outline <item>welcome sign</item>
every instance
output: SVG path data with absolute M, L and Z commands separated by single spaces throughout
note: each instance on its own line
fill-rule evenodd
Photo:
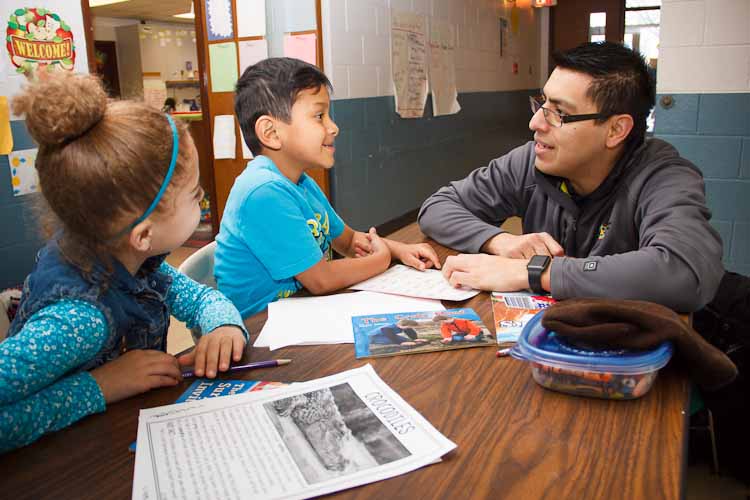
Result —
M 75 49 L 73 33 L 68 25 L 61 19 L 59 15 L 41 7 L 35 8 L 18 8 L 9 16 L 6 37 L 7 49 L 12 62 L 17 72 L 29 75 L 39 70 L 55 71 L 59 70 L 72 71 L 75 63 Z

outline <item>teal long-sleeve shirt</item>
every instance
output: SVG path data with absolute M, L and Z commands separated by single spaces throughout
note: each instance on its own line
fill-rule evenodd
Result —
M 64 299 L 41 309 L 28 320 L 18 334 L 0 343 L 0 453 L 31 443 L 46 433 L 64 428 L 88 415 L 104 411 L 106 404 L 100 388 L 89 372 L 75 372 L 77 368 L 97 354 L 107 340 L 109 329 L 106 318 L 93 304 L 85 301 Z M 223 325 L 237 325 L 247 335 L 240 314 L 234 305 L 218 291 L 197 283 L 163 262 L 159 270 L 173 277 L 173 283 L 165 299 L 172 315 L 192 328 L 198 327 L 201 332 L 209 332 Z

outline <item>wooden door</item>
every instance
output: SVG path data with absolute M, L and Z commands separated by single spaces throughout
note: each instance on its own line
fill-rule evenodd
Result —
M 607 41 L 622 43 L 624 38 L 625 10 L 625 0 L 559 0 L 557 5 L 551 8 L 550 27 L 550 53 L 567 50 L 591 40 L 591 35 L 603 35 Z M 591 13 L 604 13 L 606 17 L 606 27 L 602 30 L 591 26 Z
M 201 0 L 194 0 L 199 68 L 201 79 L 201 96 L 203 116 L 210 128 L 209 137 L 213 138 L 216 115 L 234 115 L 234 91 L 215 91 L 210 75 L 210 56 L 212 44 L 225 43 L 234 44 L 238 49 L 238 42 L 259 39 L 264 37 L 237 37 L 237 12 L 236 3 L 242 0 L 230 0 L 234 30 L 231 37 L 218 40 L 209 40 L 206 25 L 205 1 Z M 216 232 L 230 191 L 235 179 L 245 168 L 249 160 L 243 158 L 242 144 L 243 139 L 237 123 L 235 129 L 235 159 L 215 159 L 211 140 L 207 141 L 213 166 L 214 190 L 211 208 Z M 328 171 L 323 169 L 316 169 L 307 172 L 319 185 L 327 197 L 330 197 Z M 322 51 L 321 4 L 320 0 L 316 0 L 317 39 L 318 43 L 317 64 L 323 70 Z M 237 57 L 237 73 L 241 72 L 239 57 Z

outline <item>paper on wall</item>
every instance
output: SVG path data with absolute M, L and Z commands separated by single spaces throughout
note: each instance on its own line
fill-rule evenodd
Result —
M 138 500 L 161 498 L 240 498 L 293 499 L 313 497 L 401 475 L 437 461 L 457 446 L 436 429 L 378 376 L 370 364 L 327 377 L 265 391 L 251 392 L 140 410 L 132 498 Z
M 216 115 L 214 119 L 213 148 L 214 154 L 214 159 L 232 159 L 236 158 L 236 144 L 234 115 Z
M 252 40 L 240 41 L 238 42 L 239 50 L 240 76 L 249 67 L 264 59 L 268 58 L 268 47 L 267 42 L 264 38 L 260 40 Z
M 266 0 L 236 0 L 237 25 L 238 37 L 264 36 L 266 33 L 266 11 L 265 6 Z
M 396 111 L 403 118 L 418 118 L 423 116 L 428 87 L 427 68 L 426 22 L 424 16 L 416 14 L 391 10 L 391 28 L 392 76 L 394 87 L 394 96 Z
M 233 42 L 209 44 L 209 56 L 211 87 L 211 92 L 233 92 L 238 79 L 237 58 L 237 45 Z
M 21 196 L 32 193 L 37 192 L 39 183 L 37 171 L 35 167 L 35 162 L 38 151 L 37 147 L 32 149 L 14 151 L 8 154 L 8 158 L 11 177 L 12 188 L 14 196 Z
M 317 37 L 315 33 L 298 34 L 298 35 L 284 34 L 284 56 L 299 59 L 313 65 L 317 65 Z
M 210 41 L 226 39 L 233 37 L 233 28 L 232 17 L 231 0 L 205 0 L 205 11 L 207 15 L 206 23 L 208 39 Z
M 145 78 L 143 81 L 143 93 L 144 101 L 151 107 L 161 110 L 167 97 L 167 91 L 165 82 L 157 78 Z
M 455 51 L 455 25 L 435 19 L 431 20 L 429 81 L 432 92 L 433 114 L 437 116 L 457 113 L 461 108 L 457 100 L 456 76 L 454 55 Z

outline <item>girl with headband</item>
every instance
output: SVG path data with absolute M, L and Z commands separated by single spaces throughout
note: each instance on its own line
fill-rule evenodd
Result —
M 211 378 L 228 369 L 231 360 L 240 361 L 248 337 L 238 311 L 223 295 L 184 276 L 165 262 L 165 256 L 189 238 L 199 222 L 202 191 L 199 182 L 197 151 L 184 125 L 145 104 L 131 101 L 109 101 L 99 81 L 94 76 L 66 74 L 47 77 L 29 85 L 13 102 L 15 114 L 25 114 L 27 129 L 39 146 L 36 164 L 43 201 L 43 222 L 49 241 L 39 253 L 34 270 L 25 281 L 21 303 L 6 340 L 0 344 L 0 452 L 30 443 L 45 433 L 61 429 L 90 414 L 104 411 L 106 405 L 158 387 L 177 385 L 182 380 L 181 365 L 194 365 L 194 374 Z M 193 352 L 178 359 L 165 352 L 170 314 L 204 333 Z

